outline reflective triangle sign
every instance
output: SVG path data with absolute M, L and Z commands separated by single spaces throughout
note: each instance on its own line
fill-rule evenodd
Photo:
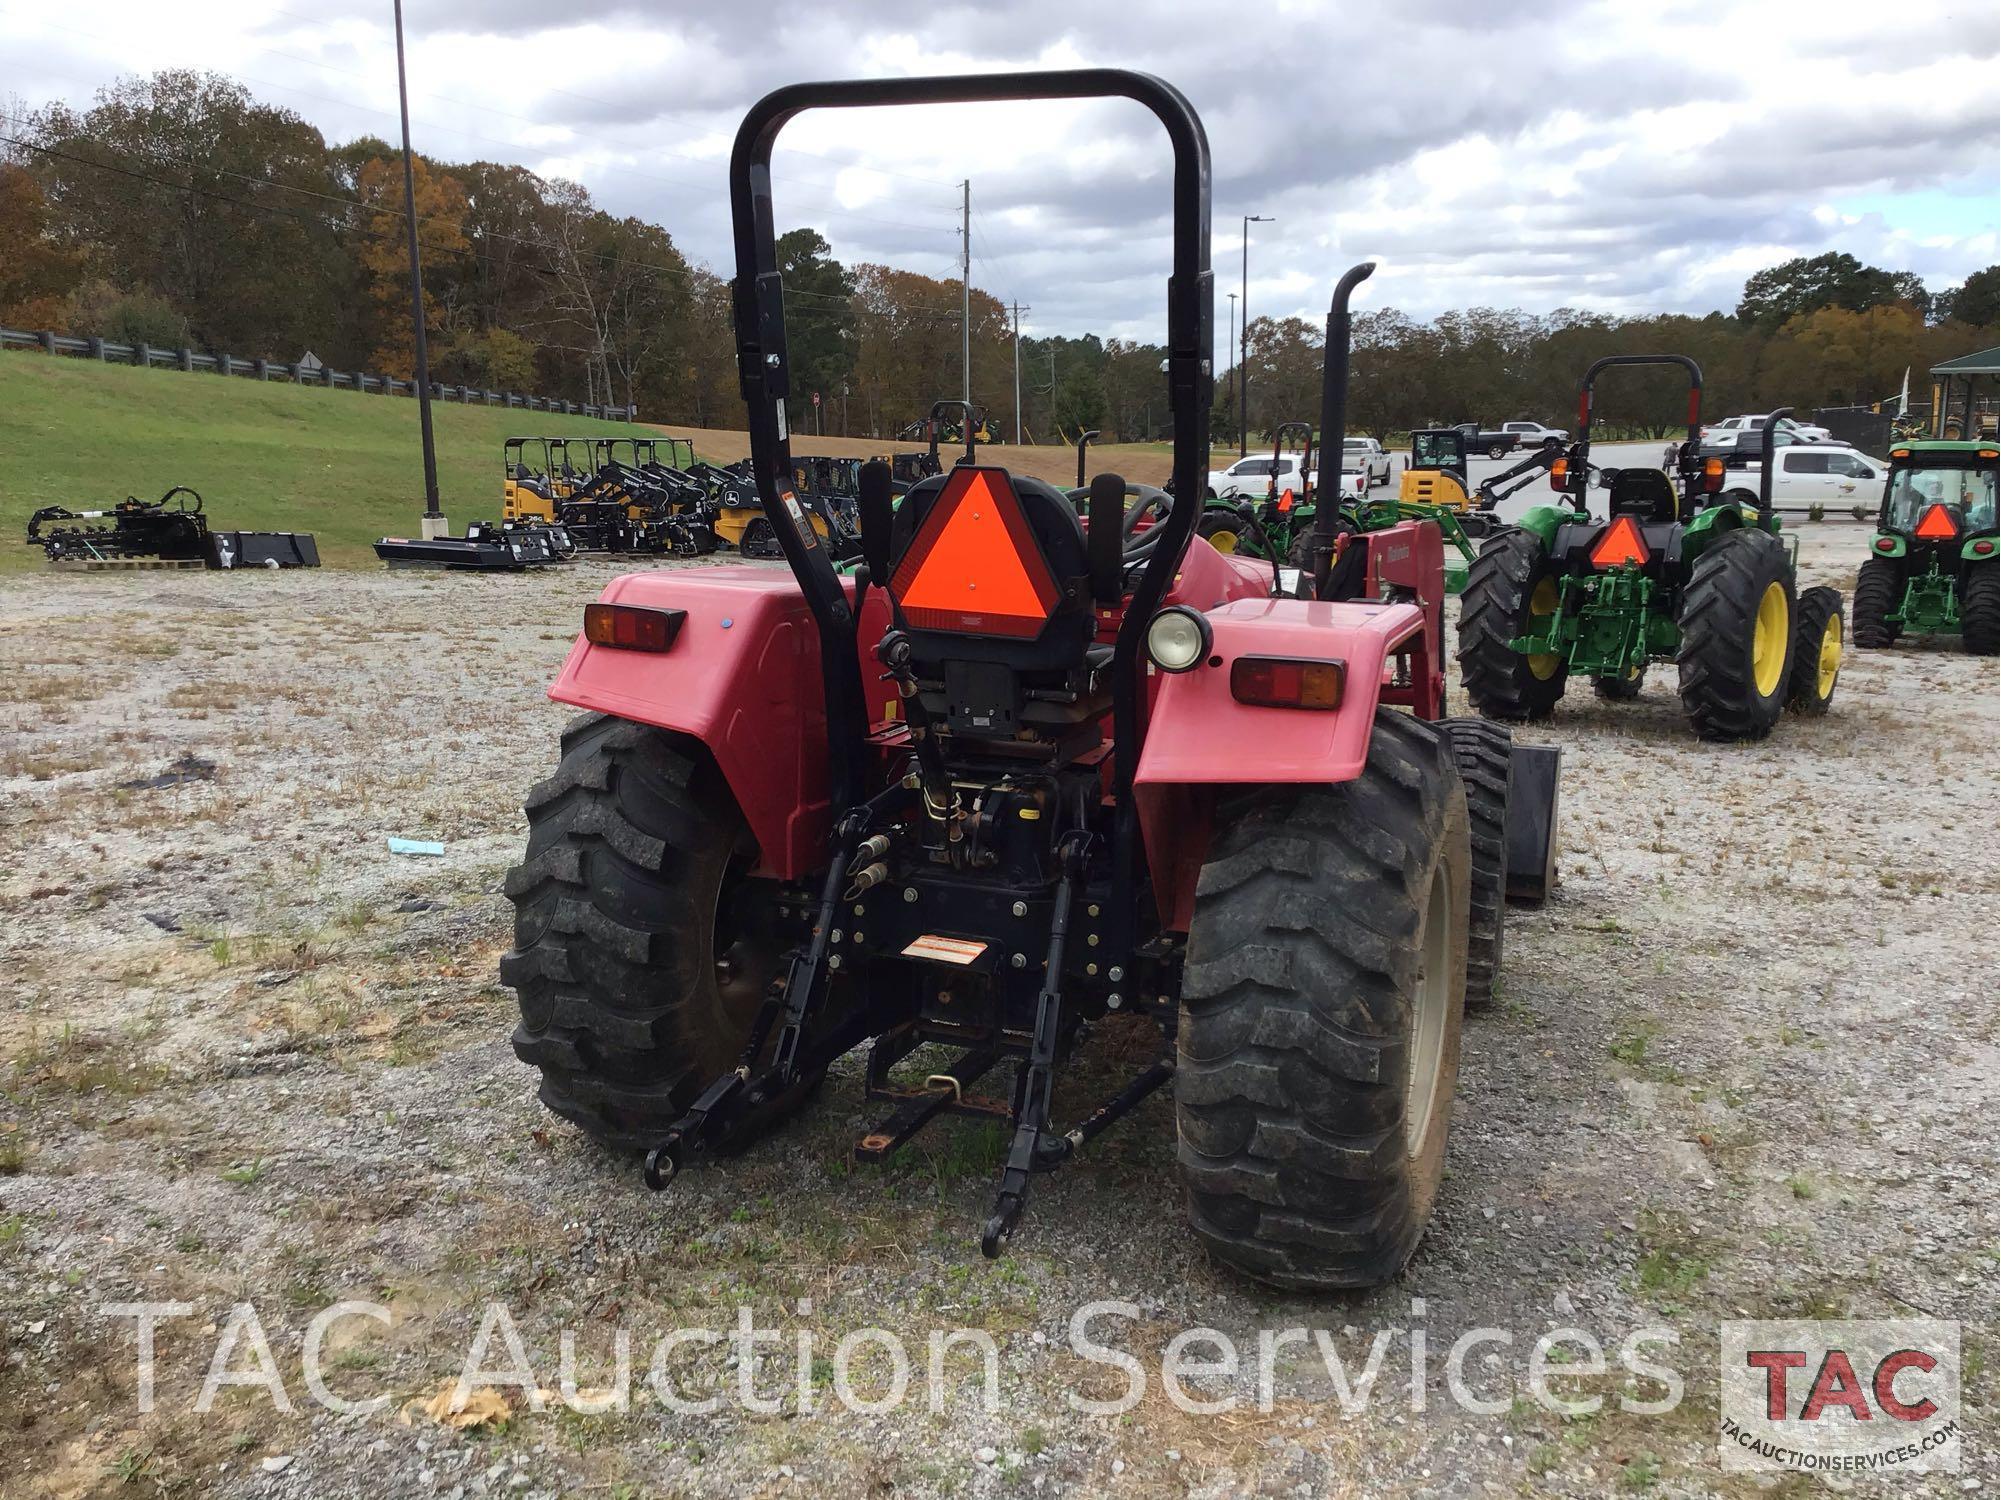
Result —
M 1039 635 L 1061 595 L 1029 527 L 1020 502 L 1005 470 L 964 465 L 955 468 L 890 578 L 890 592 L 912 627 L 935 630 L 1032 638 Z

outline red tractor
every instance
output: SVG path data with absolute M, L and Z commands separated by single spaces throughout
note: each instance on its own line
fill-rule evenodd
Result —
M 1055 1170 L 1154 1091 L 1171 1082 L 1180 1172 L 1194 1231 L 1218 1259 L 1280 1286 L 1374 1285 L 1398 1271 L 1420 1239 L 1441 1175 L 1466 999 L 1483 996 L 1499 953 L 1508 832 L 1550 828 L 1551 806 L 1511 810 L 1507 731 L 1479 721 L 1441 723 L 1441 542 L 1426 523 L 1339 539 L 1336 496 L 1321 497 L 1316 598 L 1274 598 L 1272 566 L 1197 541 L 1211 397 L 1208 149 L 1201 122 L 1179 91 L 1118 69 L 793 85 L 758 102 L 738 132 L 731 163 L 738 351 L 758 493 L 788 565 L 645 572 L 614 579 L 592 606 L 550 697 L 589 711 L 565 731 L 560 768 L 529 795 L 529 849 L 508 880 L 516 937 L 501 974 L 520 999 L 516 1052 L 541 1071 L 544 1103 L 603 1143 L 645 1152 L 648 1182 L 663 1187 L 690 1161 L 742 1147 L 797 1109 L 847 1053 L 883 1117 L 853 1148 L 859 1160 L 882 1160 L 942 1113 L 1005 1123 L 1011 1142 L 981 1247 L 996 1256 L 1020 1220 L 1035 1174 Z M 863 471 L 859 566 L 838 566 L 793 494 L 785 412 L 790 380 L 768 161 L 779 129 L 805 109 L 1091 97 L 1137 100 L 1162 122 L 1175 150 L 1168 377 L 1175 435 L 1172 494 L 1103 474 L 1074 491 L 969 461 L 916 484 L 893 509 L 886 465 Z M 1088 1027 L 1119 1012 L 1161 1039 L 1157 1059 L 1067 1131 L 1051 1119 L 1054 1082 Z M 1547 866 L 1538 850 L 1515 873 L 1533 895 Z M 1332 602 L 1339 577 L 1359 578 L 1367 601 Z M 1329 380 L 1330 442 L 1339 452 L 1339 383 Z M 1348 540 L 1367 549 L 1365 569 L 1335 565 Z M 1011 1086 L 980 1091 L 1003 1064 Z

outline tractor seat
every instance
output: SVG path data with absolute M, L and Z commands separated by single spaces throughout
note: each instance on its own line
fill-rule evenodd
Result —
M 1084 530 L 1068 496 L 1039 479 L 978 465 L 961 465 L 913 486 L 895 512 L 890 541 L 889 595 L 895 627 L 907 636 L 927 710 L 955 737 L 987 742 L 987 748 L 1040 756 L 1079 754 L 1102 738 L 1098 722 L 1110 708 L 1110 648 L 1097 645 Z
M 1611 477 L 1608 506 L 1611 515 L 1629 515 L 1645 521 L 1670 522 L 1677 520 L 1677 497 L 1672 481 L 1661 470 L 1641 467 L 1615 470 Z

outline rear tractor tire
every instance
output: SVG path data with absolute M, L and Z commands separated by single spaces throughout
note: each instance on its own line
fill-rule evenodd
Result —
M 1399 1272 L 1421 1239 L 1439 1185 L 1458 1066 L 1466 973 L 1470 866 L 1467 802 L 1448 737 L 1433 725 L 1387 710 L 1377 714 L 1367 764 L 1352 783 L 1244 789 L 1218 809 L 1217 836 L 1199 879 L 1183 984 L 1176 1097 L 1178 1157 L 1192 1228 L 1214 1258 L 1273 1286 L 1314 1290 L 1378 1285 Z
M 1969 654 L 1993 656 L 2001 651 L 2001 566 L 1991 562 L 1975 565 L 1964 574 L 1964 592 L 1960 602 L 1963 649 Z
M 1568 673 L 1568 658 L 1553 654 L 1531 656 L 1514 650 L 1508 643 L 1557 610 L 1562 602 L 1558 570 L 1533 532 L 1506 527 L 1488 536 L 1469 569 L 1467 585 L 1461 596 L 1457 652 L 1464 688 L 1475 710 L 1489 718 L 1514 722 L 1547 719 L 1562 696 Z
M 1814 587 L 1799 595 L 1795 618 L 1793 660 L 1786 706 L 1798 713 L 1811 716 L 1825 715 L 1830 707 L 1841 665 L 1844 642 L 1841 594 L 1831 587 Z
M 1470 880 L 1465 1005 L 1468 1010 L 1483 1010 L 1492 1004 L 1502 961 L 1508 878 L 1506 826 L 1511 789 L 1512 733 L 1506 726 L 1477 718 L 1449 718 L 1437 722 L 1451 744 L 1467 799 L 1470 842 Z
M 1794 647 L 1793 623 L 1796 616 L 1792 565 L 1783 544 L 1767 532 L 1745 528 L 1724 534 L 1697 558 L 1683 601 L 1680 619 L 1681 642 L 1677 658 L 1680 694 L 1685 714 L 1699 738 L 1716 741 L 1755 741 L 1768 735 L 1784 708 Z
M 1869 557 L 1861 565 L 1852 603 L 1852 632 L 1855 645 L 1864 649 L 1878 649 L 1890 646 L 1900 635 L 1902 627 L 1887 618 L 1897 605 L 1902 582 L 1898 564 L 1890 558 Z
M 514 909 L 514 948 L 501 959 L 500 978 L 517 992 L 521 1018 L 512 1040 L 517 1056 L 541 1071 L 542 1103 L 608 1147 L 630 1151 L 656 1146 L 704 1087 L 735 1065 L 784 946 L 774 930 L 775 890 L 749 875 L 756 849 L 721 775 L 680 736 L 620 719 L 589 714 L 566 729 L 558 772 L 532 789 L 526 804 L 530 828 L 526 854 L 504 883 Z
M 1249 550 L 1247 528 L 1238 516 L 1226 509 L 1212 508 L 1203 513 L 1197 523 L 1197 535 L 1208 541 L 1216 551 L 1228 555 Z

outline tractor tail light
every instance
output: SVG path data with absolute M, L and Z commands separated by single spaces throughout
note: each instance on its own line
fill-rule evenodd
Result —
M 585 637 L 592 645 L 652 652 L 665 652 L 672 646 L 686 617 L 686 611 L 675 609 L 663 610 L 616 604 L 592 603 L 585 609 Z
M 1632 517 L 1623 515 L 1616 518 L 1592 548 L 1589 555 L 1594 568 L 1606 569 L 1628 563 L 1644 565 L 1651 554 L 1639 527 Z
M 1994 552 L 1996 545 L 1992 540 L 1981 539 L 1972 543 L 1971 549 L 1976 555 L 1985 556 Z
M 1252 656 L 1239 658 L 1232 663 L 1230 681 L 1232 696 L 1239 702 L 1254 706 L 1317 710 L 1336 710 L 1341 702 L 1345 676 L 1344 660 L 1302 659 Z
M 1878 538 L 1875 544 L 1876 550 L 1885 553 L 1894 553 L 1897 543 L 1894 539 L 1888 537 Z
M 1705 492 L 1713 493 L 1721 490 L 1724 480 L 1724 464 L 1721 458 L 1712 457 L 1705 460 L 1703 466 L 1703 487 Z
M 1915 534 L 1918 538 L 1928 540 L 1949 540 L 1957 535 L 1957 528 L 1949 512 L 1943 504 L 1933 503 L 1927 510 L 1917 526 Z
M 1567 489 L 1568 465 L 1568 458 L 1559 458 L 1552 463 L 1550 469 L 1550 485 L 1553 491 L 1562 492 Z

